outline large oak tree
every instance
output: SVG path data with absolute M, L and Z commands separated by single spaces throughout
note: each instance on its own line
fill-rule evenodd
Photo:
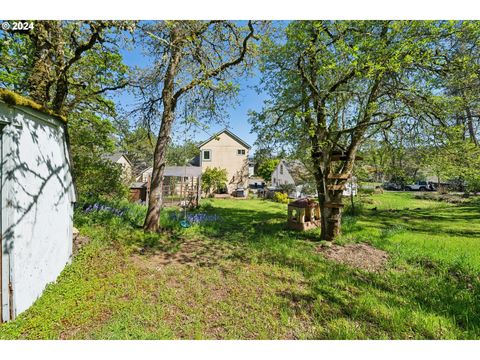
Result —
M 342 191 L 352 172 L 357 153 L 363 141 L 383 127 L 388 126 L 397 121 L 408 123 L 416 122 L 425 117 L 438 117 L 436 103 L 442 103 L 435 94 L 434 79 L 438 75 L 433 69 L 444 64 L 443 41 L 456 31 L 454 23 L 414 21 L 298 21 L 288 24 L 284 40 L 265 44 L 263 60 L 263 88 L 270 96 L 263 110 L 252 115 L 252 124 L 259 136 L 258 145 L 266 144 L 287 143 L 297 152 L 303 150 L 312 164 L 322 216 L 321 223 L 321 239 L 332 240 L 340 234 Z
M 144 225 L 144 231 L 156 231 L 160 229 L 159 219 L 162 202 L 162 185 L 168 147 L 171 141 L 172 127 L 178 115 L 178 108 L 182 109 L 182 117 L 188 108 L 195 112 L 197 120 L 203 116 L 204 119 L 217 120 L 223 115 L 226 104 L 234 97 L 237 91 L 236 82 L 244 74 L 253 48 L 252 42 L 255 38 L 254 22 L 250 21 L 245 25 L 230 21 L 163 21 L 144 25 L 145 44 L 154 58 L 152 67 L 140 73 L 137 88 L 142 104 L 137 113 L 147 128 L 158 125 L 158 134 L 155 147 L 148 209 Z

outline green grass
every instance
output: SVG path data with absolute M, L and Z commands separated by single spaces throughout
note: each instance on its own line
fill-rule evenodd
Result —
M 369 272 L 328 260 L 314 250 L 318 245 L 318 231 L 294 232 L 285 229 L 286 205 L 260 200 L 204 200 L 199 211 L 217 215 L 221 219 L 182 229 L 169 216 L 173 209 L 163 211 L 162 222 L 167 231 L 160 235 L 144 235 L 139 227 L 146 209 L 132 205 L 122 218 L 103 212 L 88 214 L 76 213 L 76 226 L 92 240 L 32 307 L 10 323 L 0 325 L 0 338 L 57 339 L 363 339 L 480 339 L 480 202 L 473 200 L 459 205 L 416 199 L 409 193 L 393 192 L 377 195 L 358 197 L 356 207 L 357 215 L 344 216 L 342 236 L 338 243 L 366 242 L 387 251 L 391 257 L 384 272 Z

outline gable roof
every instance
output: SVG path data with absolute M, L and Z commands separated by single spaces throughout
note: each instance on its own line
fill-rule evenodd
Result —
M 126 155 L 122 153 L 118 152 L 117 153 L 109 154 L 104 156 L 105 159 L 115 163 L 121 158 L 124 157 L 127 162 L 133 167 L 133 165 Z
M 252 148 L 251 147 L 251 146 L 236 135 L 227 129 L 226 128 L 215 134 L 208 139 L 198 145 L 199 148 L 203 146 L 216 138 L 223 133 L 225 133 L 242 145 L 248 149 Z
M 278 166 L 281 164 L 283 164 L 288 172 L 292 177 L 295 183 L 295 185 L 299 185 L 303 183 L 307 182 L 312 179 L 312 175 L 305 165 L 301 161 L 297 160 L 289 160 L 289 161 L 282 159 Z

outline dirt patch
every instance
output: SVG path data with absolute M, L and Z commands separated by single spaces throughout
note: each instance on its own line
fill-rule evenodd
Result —
M 178 250 L 174 252 L 157 251 L 155 252 L 140 254 L 133 254 L 132 259 L 135 264 L 142 268 L 156 269 L 157 270 L 162 267 L 173 264 L 178 264 L 196 266 L 212 266 L 223 260 L 230 258 L 233 252 L 234 247 L 228 244 L 200 241 L 202 240 L 190 240 L 180 245 Z
M 73 229 L 73 241 L 72 252 L 74 256 L 77 255 L 81 248 L 86 245 L 90 242 L 90 238 L 84 236 L 79 233 L 78 229 L 74 228 Z
M 343 246 L 337 245 L 333 245 L 329 247 L 322 246 L 316 249 L 317 251 L 327 258 L 354 267 L 363 269 L 369 271 L 380 271 L 384 269 L 389 257 L 387 252 L 383 251 L 365 243 L 359 243 L 357 244 L 348 244 Z

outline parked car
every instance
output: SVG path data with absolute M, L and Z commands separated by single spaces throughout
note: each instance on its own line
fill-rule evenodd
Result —
M 424 181 L 418 181 L 413 184 L 411 184 L 405 185 L 405 191 L 434 191 L 435 189 L 434 185 L 430 182 Z
M 388 182 L 383 184 L 383 188 L 384 190 L 399 191 L 403 190 L 403 186 L 401 184 L 390 182 Z

